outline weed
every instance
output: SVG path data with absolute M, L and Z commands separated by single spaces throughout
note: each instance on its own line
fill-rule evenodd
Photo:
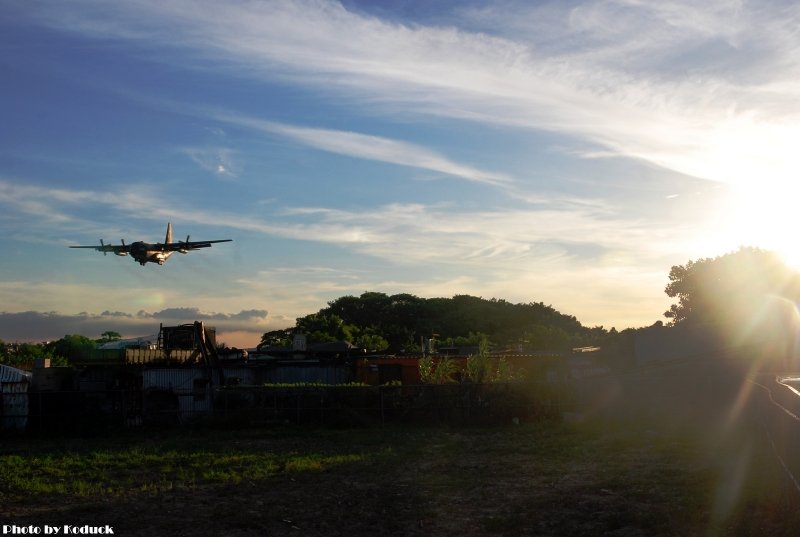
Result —
M 334 430 L 306 429 L 242 430 L 231 436 L 211 431 L 169 432 L 62 445 L 55 441 L 33 442 L 22 438 L 4 445 L 0 460 L 0 515 L 19 524 L 41 524 L 42 505 L 58 505 L 60 509 L 48 511 L 48 524 L 74 524 L 76 519 L 89 516 L 114 524 L 127 535 L 166 534 L 199 535 L 237 531 L 236 535 L 286 534 L 288 529 L 314 536 L 337 534 L 480 535 L 662 535 L 753 534 L 762 527 L 781 535 L 781 527 L 797 529 L 797 517 L 770 488 L 772 475 L 766 454 L 754 452 L 752 476 L 743 483 L 741 499 L 724 518 L 714 519 L 715 491 L 725 484 L 725 448 L 709 448 L 701 434 L 683 431 L 649 432 L 651 425 L 539 423 L 506 428 L 450 428 L 416 427 Z

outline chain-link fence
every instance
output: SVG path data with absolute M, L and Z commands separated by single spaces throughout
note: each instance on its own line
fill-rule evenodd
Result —
M 145 425 L 175 425 L 200 422 L 212 422 L 235 425 L 260 426 L 285 423 L 341 426 L 370 426 L 391 423 L 494 424 L 540 421 L 558 418 L 570 399 L 564 387 L 543 382 L 515 382 L 484 384 L 400 385 L 367 386 L 357 385 L 240 386 L 212 389 L 205 384 L 186 389 L 130 389 L 32 392 L 13 396 L 27 398 L 27 405 L 16 405 L 2 415 L 3 432 L 17 431 L 66 433 Z

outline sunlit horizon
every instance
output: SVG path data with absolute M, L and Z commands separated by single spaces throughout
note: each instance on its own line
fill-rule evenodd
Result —
M 800 253 L 792 246 L 800 155 L 793 146 L 800 127 L 798 65 L 800 7 L 785 2 L 729 3 L 586 1 L 569 3 L 508 0 L 454 3 L 409 2 L 382 4 L 359 0 L 269 0 L 261 3 L 175 0 L 109 4 L 96 0 L 8 4 L 0 24 L 5 82 L 0 88 L 6 128 L 0 133 L 0 245 L 5 253 L 0 270 L 0 339 L 62 337 L 62 331 L 152 333 L 148 325 L 211 319 L 242 346 L 253 346 L 265 331 L 285 327 L 336 298 L 371 291 L 447 297 L 463 294 L 521 302 L 544 302 L 590 326 L 622 329 L 662 322 L 671 300 L 663 293 L 670 267 L 752 246 L 774 251 L 800 269 Z M 162 267 L 141 267 L 124 258 L 66 249 L 66 245 L 160 239 L 169 220 L 177 237 L 233 238 L 230 246 L 172 259 Z

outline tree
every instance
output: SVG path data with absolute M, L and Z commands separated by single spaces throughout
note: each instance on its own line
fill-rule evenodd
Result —
M 776 254 L 756 248 L 742 247 L 738 251 L 714 258 L 707 258 L 672 267 L 669 274 L 670 282 L 665 289 L 667 295 L 678 300 L 664 315 L 675 325 L 687 322 L 699 322 L 741 326 L 768 307 L 778 298 L 796 300 L 798 296 L 798 274 L 790 270 Z
M 342 318 L 337 315 L 324 313 L 320 312 L 297 319 L 297 328 L 306 334 L 310 342 L 320 343 L 338 341 L 352 341 L 354 334 L 353 326 L 347 324 Z
M 101 334 L 101 339 L 97 343 L 105 343 L 113 341 L 117 341 L 122 338 L 121 334 L 115 331 L 106 331 Z
M 265 347 L 288 347 L 292 345 L 292 339 L 294 332 L 293 328 L 274 330 L 263 334 L 261 340 L 257 346 L 259 349 Z
M 489 335 L 482 333 L 477 333 L 470 331 L 467 336 L 460 336 L 443 338 L 441 341 L 441 346 L 450 347 L 479 347 L 484 345 L 488 351 L 490 340 Z
M 540 302 L 514 304 L 501 299 L 487 299 L 466 295 L 457 295 L 451 298 L 420 298 L 406 293 L 389 296 L 378 292 L 366 292 L 358 296 L 347 295 L 332 301 L 318 312 L 298 319 L 295 327 L 287 330 L 306 332 L 309 341 L 320 342 L 346 340 L 365 348 L 381 349 L 386 341 L 388 352 L 419 351 L 419 342 L 436 334 L 441 343 L 462 346 L 477 345 L 481 338 L 490 338 L 493 348 L 514 347 L 525 341 L 530 349 L 559 351 L 574 347 L 603 342 L 606 332 L 601 326 L 590 329 L 582 326 L 574 316 L 564 315 L 553 308 Z M 276 334 L 267 332 L 262 339 L 262 346 L 270 343 Z
M 354 343 L 357 347 L 373 351 L 385 351 L 389 346 L 388 341 L 380 335 L 372 333 L 362 333 L 356 337 Z
M 561 328 L 552 326 L 532 325 L 525 330 L 524 337 L 528 347 L 532 351 L 564 351 L 568 349 L 572 346 L 572 341 L 569 335 Z
M 91 350 L 96 349 L 96 344 L 93 340 L 81 335 L 74 334 L 72 335 L 66 335 L 61 339 L 51 343 L 46 346 L 46 350 L 55 357 L 61 357 L 71 362 L 79 361 L 87 358 Z
M 14 367 L 24 367 L 29 366 L 37 359 L 47 357 L 43 345 L 31 343 L 17 343 L 5 345 L 4 354 L 2 363 Z

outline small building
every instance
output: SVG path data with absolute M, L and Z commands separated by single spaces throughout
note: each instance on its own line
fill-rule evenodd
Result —
M 0 407 L 0 415 L 2 419 L 0 423 L 0 430 L 25 430 L 27 424 L 29 411 L 28 398 L 28 388 L 31 378 L 31 374 L 27 372 L 5 365 L 0 364 L 0 396 L 2 400 Z
M 207 371 L 201 367 L 176 368 L 150 368 L 142 370 L 143 408 L 145 414 L 153 421 L 158 422 L 169 421 L 175 417 L 179 423 L 187 422 L 202 415 L 208 414 L 213 408 L 212 400 L 213 396 Z

